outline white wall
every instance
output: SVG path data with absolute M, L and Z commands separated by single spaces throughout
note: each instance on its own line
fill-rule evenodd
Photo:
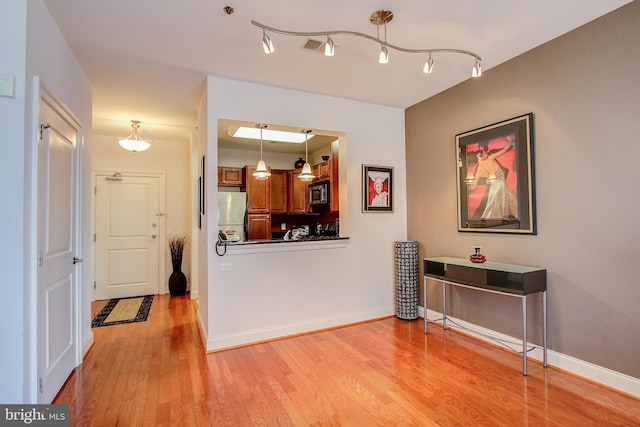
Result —
M 640 342 L 637 338 L 640 325 L 638 313 L 640 265 L 638 254 L 640 235 L 637 166 L 640 155 L 640 109 L 638 104 L 640 83 L 640 2 L 636 1 L 488 71 L 479 79 L 470 80 L 407 109 L 407 153 L 409 237 L 420 242 L 421 256 L 469 256 L 472 245 L 481 245 L 488 260 L 545 267 L 547 271 L 548 299 L 548 345 L 553 352 L 598 365 L 598 376 L 605 368 L 640 379 Z M 538 232 L 536 236 L 478 233 L 458 233 L 456 225 L 456 161 L 454 143 L 454 134 L 529 112 L 534 112 L 534 150 Z M 512 336 L 521 335 L 519 302 L 467 290 L 459 290 L 451 294 L 449 314 L 469 322 Z M 530 312 L 530 341 L 541 344 L 540 299 L 533 298 Z M 429 286 L 429 309 L 442 311 L 439 287 Z M 556 358 L 549 363 L 568 369 L 566 358 Z M 637 379 L 628 392 L 640 395 Z M 598 66 L 593 66 L 596 51 Z
M 191 284 L 191 215 L 191 151 L 190 142 L 162 140 L 155 139 L 148 150 L 134 155 L 120 147 L 115 136 L 103 135 L 94 135 L 93 141 L 94 145 L 93 150 L 92 168 L 94 172 L 100 171 L 137 172 L 160 172 L 165 174 L 165 197 L 166 211 L 164 236 L 181 235 L 189 236 L 183 256 L 183 271 Z M 161 247 L 160 254 L 164 254 L 165 276 L 165 292 L 168 292 L 168 279 L 172 271 L 170 251 L 165 247 Z
M 81 171 L 80 176 L 82 197 L 79 254 L 80 258 L 88 259 L 91 245 L 90 224 L 90 178 L 92 97 L 90 83 L 41 0 L 32 0 L 28 2 L 27 67 L 27 102 L 26 117 L 28 122 L 26 128 L 26 156 L 34 168 L 37 163 L 35 154 L 37 132 L 30 121 L 39 105 L 32 105 L 33 92 L 32 79 L 37 76 L 41 84 L 76 116 L 83 129 L 84 140 L 78 150 L 81 160 Z M 87 263 L 79 264 L 80 320 L 80 329 L 79 333 L 83 352 L 87 351 L 93 339 L 91 328 L 90 294 L 92 273 L 91 266 Z M 29 272 L 36 272 L 34 253 L 37 251 L 32 244 L 35 238 L 35 221 L 25 239 L 27 243 L 26 259 L 29 264 L 26 274 L 32 288 L 35 286 L 35 275 L 30 277 Z M 25 401 L 36 401 L 36 379 L 26 377 Z M 36 338 L 29 335 L 36 330 L 28 321 L 34 321 L 36 317 L 35 307 L 33 304 L 24 321 L 30 331 L 25 337 L 32 342 Z M 33 220 L 35 211 L 30 208 L 35 205 L 36 190 L 34 182 L 29 182 L 28 196 L 35 204 L 26 206 Z M 29 372 L 35 373 L 35 354 L 32 350 L 28 357 L 32 358 Z M 25 170 L 29 175 L 32 171 L 28 166 Z M 31 304 L 36 300 L 32 296 Z
M 23 308 L 26 297 L 23 267 L 24 192 L 25 184 L 24 166 L 25 108 L 25 66 L 27 10 L 26 2 L 19 0 L 8 0 L 0 3 L 0 50 L 2 57 L 0 64 L 0 73 L 10 74 L 16 77 L 16 98 L 0 97 L 0 131 L 3 154 L 0 158 L 0 196 L 3 205 L 0 215 L 3 225 L 3 243 L 0 247 L 0 260 L 3 273 L 2 296 L 0 300 L 0 311 L 2 318 L 0 325 L 0 337 L 2 337 L 3 349 L 0 353 L 0 360 L 2 383 L 0 390 L 0 403 L 18 403 L 22 401 L 23 389 L 24 352 L 26 346 L 23 341 Z
M 0 98 L 0 130 L 3 152 L 0 162 L 0 195 L 4 201 L 0 216 L 5 226 L 0 254 L 4 276 L 3 296 L 0 302 L 2 317 L 0 332 L 4 349 L 0 354 L 1 378 L 0 403 L 36 402 L 37 396 L 36 321 L 37 317 L 35 293 L 36 268 L 35 263 L 35 204 L 37 188 L 34 180 L 36 135 L 35 116 L 37 112 L 37 91 L 34 87 L 35 77 L 80 119 L 87 136 L 91 131 L 91 91 L 89 83 L 41 1 L 5 0 L 0 5 L 0 50 L 2 54 L 0 72 L 16 76 L 16 98 Z M 87 299 L 80 315 L 83 321 L 81 337 L 90 337 L 90 307 Z M 89 270 L 82 267 L 80 275 L 83 287 L 88 285 Z M 81 228 L 88 230 L 88 212 L 83 208 L 84 221 Z M 85 168 L 83 180 L 90 169 Z M 85 154 L 91 149 L 85 144 Z M 82 191 L 88 194 L 88 187 L 84 187 Z
M 206 241 L 209 278 L 203 284 L 208 287 L 206 324 L 208 332 L 206 347 L 210 350 L 393 314 L 393 241 L 406 239 L 405 163 L 404 140 L 404 110 L 213 77 L 208 77 L 208 120 L 207 163 L 210 171 L 217 167 L 217 119 L 222 118 L 344 132 L 348 143 L 340 158 L 347 181 L 341 189 L 341 221 L 348 219 L 349 240 L 340 246 L 314 250 L 302 250 L 303 244 L 294 244 L 297 249 L 281 252 L 270 252 L 259 248 L 254 251 L 230 250 L 223 258 L 215 254 L 216 230 L 216 217 L 208 214 Z M 361 167 L 363 163 L 395 167 L 395 213 L 361 213 Z M 216 212 L 217 188 L 210 173 L 207 189 L 208 212 Z M 232 271 L 220 272 L 221 263 L 232 263 Z M 289 244 L 270 244 L 281 250 Z M 306 248 L 318 248 L 312 244 Z

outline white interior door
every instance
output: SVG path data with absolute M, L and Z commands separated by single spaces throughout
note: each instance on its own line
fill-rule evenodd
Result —
M 164 240 L 160 235 L 161 230 L 160 189 L 160 178 L 156 176 L 127 176 L 117 174 L 113 175 L 96 175 L 96 290 L 95 295 L 96 299 L 119 298 L 155 294 L 159 293 L 159 242 Z
M 38 292 L 38 347 L 39 403 L 50 403 L 75 367 L 77 360 L 78 339 L 76 331 L 77 322 L 78 270 L 76 263 L 78 222 L 77 217 L 77 144 L 80 128 L 56 105 L 44 98 L 40 102 L 41 137 L 38 148 Z

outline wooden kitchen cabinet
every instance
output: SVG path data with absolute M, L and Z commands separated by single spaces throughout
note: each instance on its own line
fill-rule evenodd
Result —
M 331 160 L 327 160 L 317 164 L 312 167 L 312 172 L 315 176 L 314 181 L 324 180 L 331 177 L 331 168 L 330 164 Z
M 247 213 L 252 214 L 266 214 L 270 213 L 271 205 L 271 179 L 269 178 L 265 180 L 257 180 L 252 174 L 256 171 L 256 166 L 245 166 L 244 169 L 245 184 L 247 196 Z
M 218 167 L 218 186 L 244 186 L 244 176 L 242 168 L 230 167 Z
M 273 214 L 286 214 L 288 209 L 287 203 L 288 199 L 288 170 L 271 170 L 271 171 L 272 174 L 270 178 L 271 180 L 271 205 L 270 212 Z
M 297 169 L 288 171 L 288 205 L 287 213 L 294 214 L 305 214 L 310 212 L 309 201 L 309 182 L 299 179 L 298 176 L 301 172 L 301 169 Z
M 268 214 L 247 214 L 247 240 L 271 240 L 271 216 Z
M 329 161 L 324 161 L 318 164 L 318 171 L 317 178 L 318 178 L 322 179 L 331 177 L 330 168 L 330 164 L 331 160 L 327 160 Z

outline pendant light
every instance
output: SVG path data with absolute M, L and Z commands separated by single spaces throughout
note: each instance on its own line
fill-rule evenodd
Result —
M 308 161 L 308 134 L 313 131 L 310 129 L 304 129 L 300 131 L 305 134 L 305 163 L 302 169 L 302 171 L 298 176 L 298 178 L 304 181 L 312 181 L 315 177 L 312 172 L 310 165 Z
M 133 130 L 132 134 L 125 138 L 119 138 L 119 142 L 120 146 L 129 151 L 133 152 L 134 154 L 138 152 L 144 151 L 150 148 L 150 143 L 140 138 L 137 132 L 140 126 L 140 121 L 136 120 L 131 120 L 132 131 Z
M 257 166 L 256 171 L 252 175 L 258 180 L 266 180 L 271 174 L 267 169 L 265 163 L 262 159 L 263 137 L 262 139 L 263 129 L 267 128 L 266 124 L 259 123 L 254 126 L 260 129 L 260 159 Z

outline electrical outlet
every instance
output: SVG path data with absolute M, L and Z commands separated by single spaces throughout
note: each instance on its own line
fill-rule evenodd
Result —
M 282 231 L 286 230 L 286 223 L 281 223 L 281 230 L 284 230 Z
M 222 263 L 220 266 L 220 271 L 231 271 L 232 269 L 232 263 Z

